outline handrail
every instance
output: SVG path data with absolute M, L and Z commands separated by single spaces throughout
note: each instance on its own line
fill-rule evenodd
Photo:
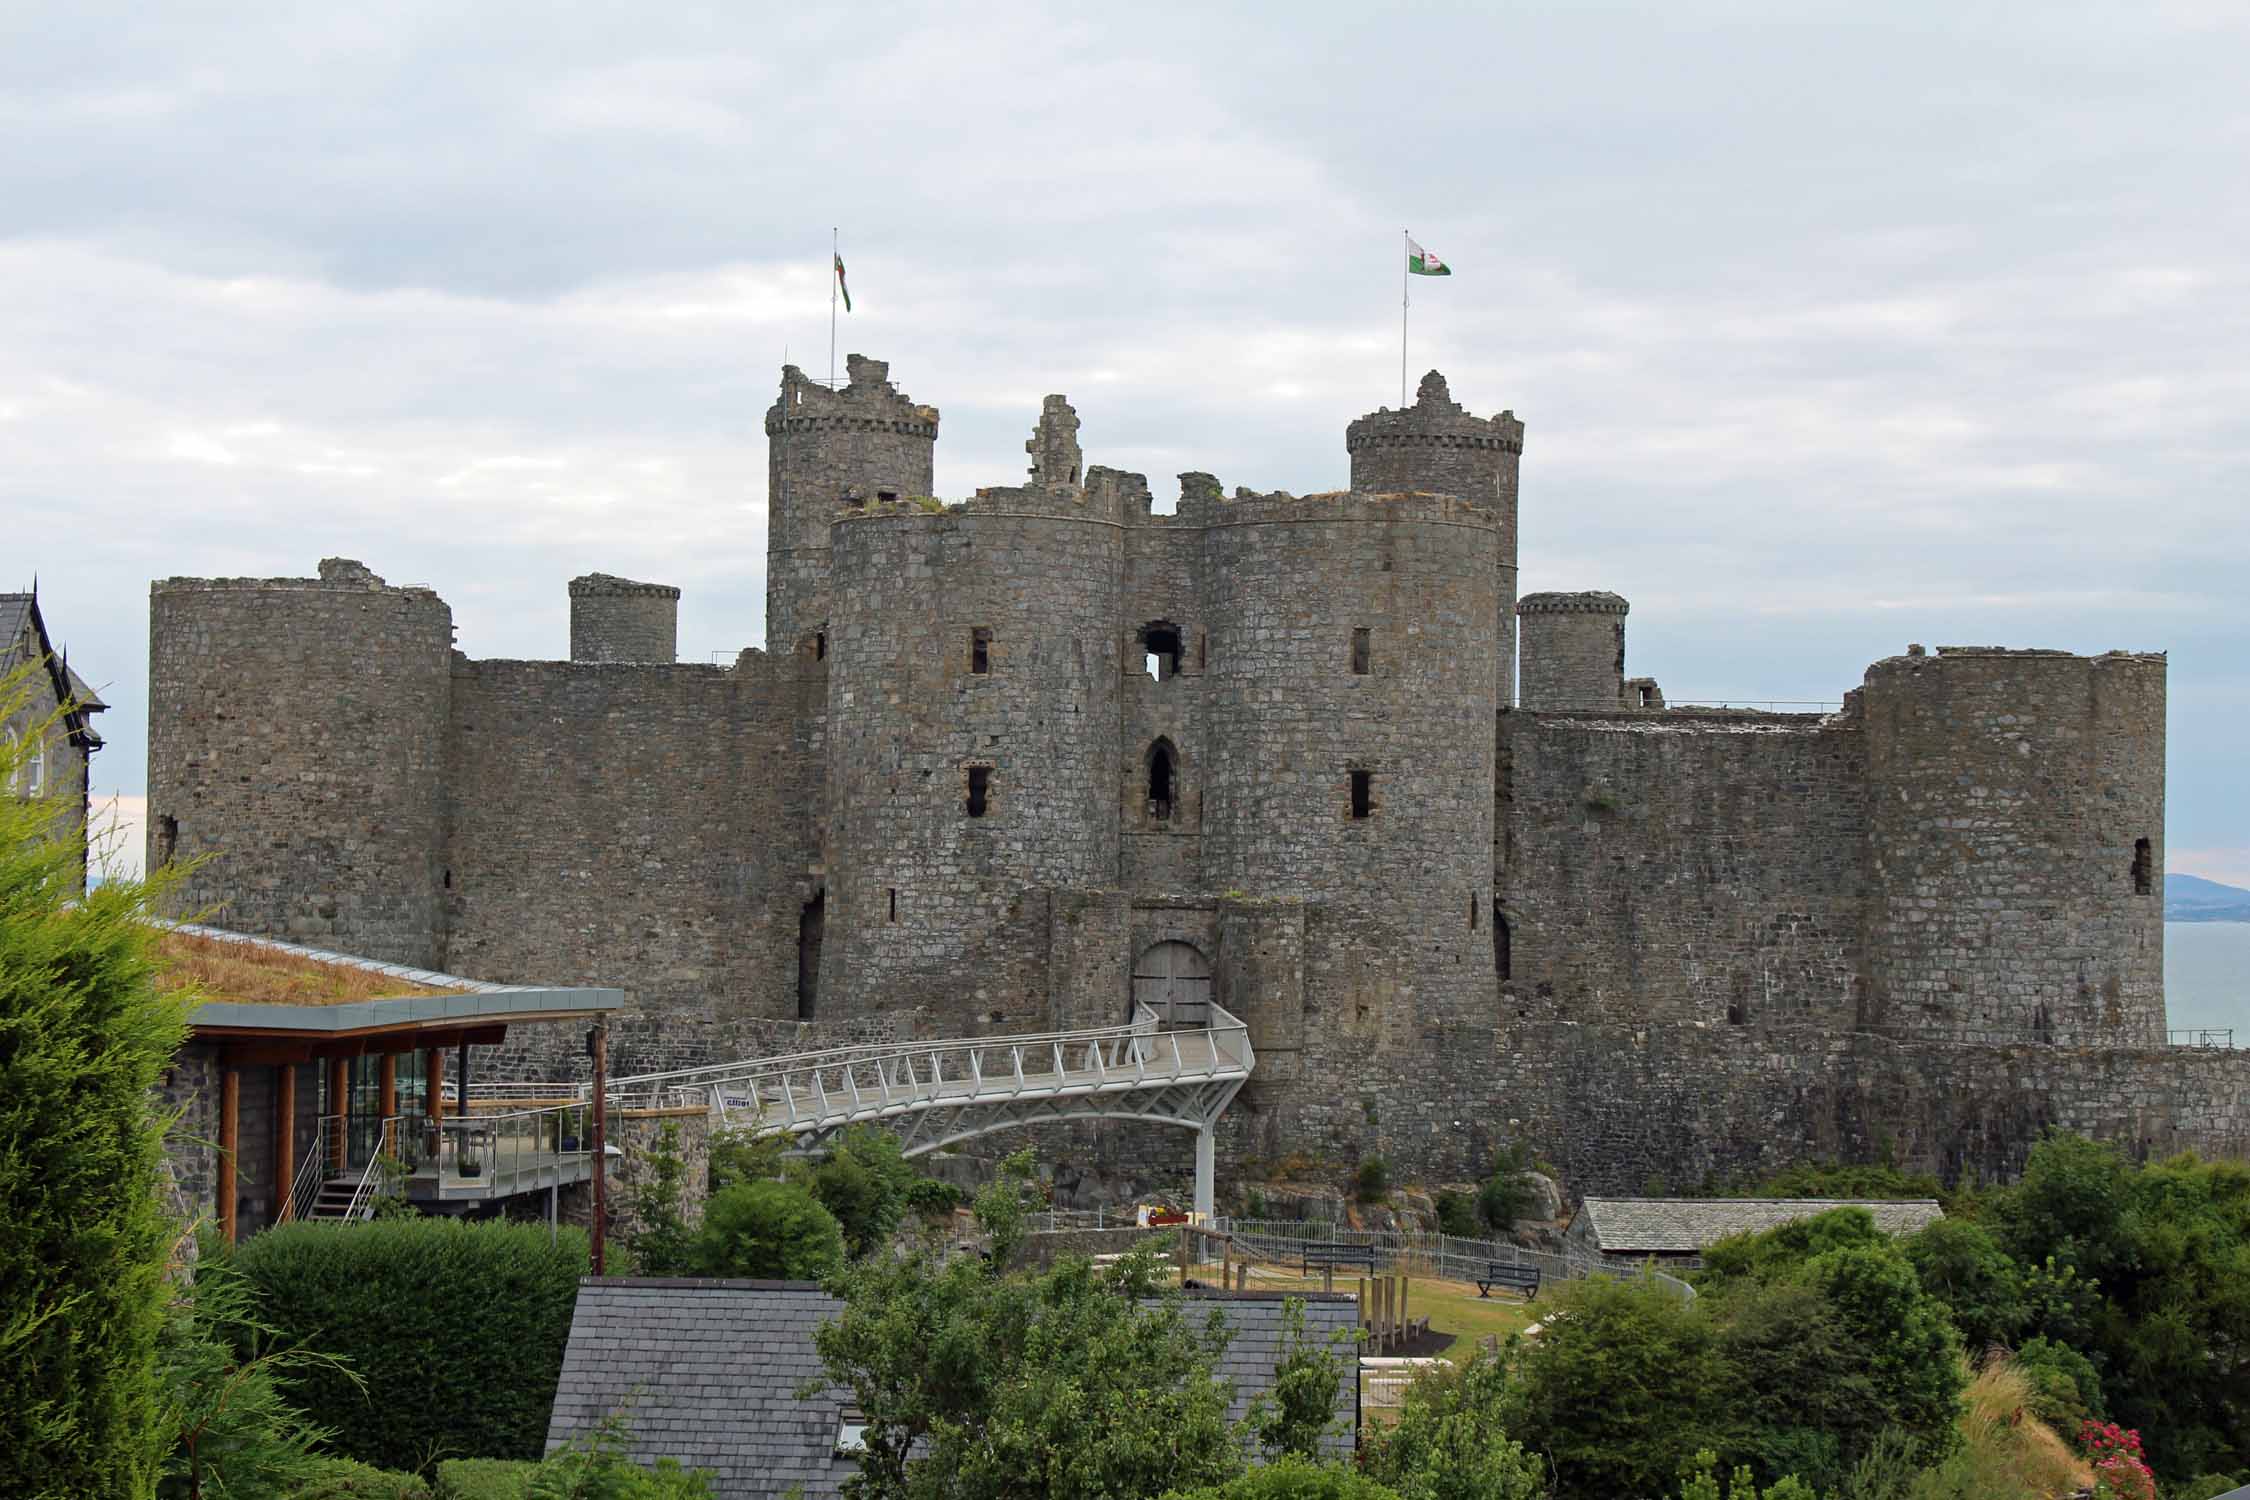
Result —
M 362 1211 L 370 1204 L 374 1184 L 380 1173 L 381 1162 L 390 1154 L 390 1145 L 401 1116 L 395 1114 L 381 1120 L 377 1133 L 376 1146 L 360 1176 L 344 1215 L 346 1221 L 354 1221 L 366 1216 Z
M 282 1205 L 275 1222 L 279 1224 L 303 1219 L 313 1206 L 328 1178 L 332 1121 L 340 1133 L 343 1116 L 324 1115 L 317 1117 L 313 1140 L 294 1176 L 290 1196 Z

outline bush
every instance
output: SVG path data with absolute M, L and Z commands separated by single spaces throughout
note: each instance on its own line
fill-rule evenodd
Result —
M 50 837 L 58 804 L 0 791 L 0 1144 L 0 1392 L 0 1443 L 11 1484 L 32 1495 L 139 1496 L 151 1492 L 169 1439 L 154 1354 L 167 1315 L 163 1272 L 175 1233 L 159 1203 L 163 1125 L 150 1095 L 184 1039 L 184 1001 L 157 994 L 148 889 L 134 882 L 107 883 L 79 895 L 80 845 Z M 25 751 L 12 736 L 0 735 L 0 788 L 11 787 Z M 24 709 L 22 678 L 0 679 L 0 720 Z
M 907 1196 L 907 1207 L 913 1212 L 925 1218 L 938 1219 L 950 1217 L 966 1200 L 962 1191 L 951 1183 L 932 1178 L 918 1177 L 910 1186 Z
M 678 1123 L 666 1120 L 645 1153 L 628 1201 L 634 1230 L 623 1242 L 639 1274 L 654 1276 L 678 1275 L 686 1270 L 691 1233 L 682 1210 L 686 1169 Z
M 347 1225 L 288 1225 L 260 1234 L 231 1257 L 253 1289 L 261 1315 L 286 1335 L 342 1357 L 365 1383 L 364 1392 L 340 1370 L 312 1370 L 295 1389 L 309 1417 L 333 1431 L 332 1446 L 342 1454 L 387 1468 L 420 1469 L 445 1456 L 536 1457 L 541 1451 L 588 1247 L 584 1233 L 566 1229 L 552 1248 L 545 1226 L 414 1218 Z
M 309 1472 L 293 1486 L 280 1491 L 289 1500 L 432 1500 L 433 1491 L 417 1474 L 380 1469 L 343 1458 L 314 1458 Z M 230 1487 L 223 1492 L 228 1495 L 255 1495 L 267 1492 L 258 1487 L 238 1489 Z
M 1395 1500 L 1399 1492 L 1339 1465 L 1317 1464 L 1295 1457 L 1288 1457 L 1245 1473 L 1224 1484 L 1168 1493 L 1165 1500 Z
M 1530 1184 L 1524 1180 L 1528 1168 L 1528 1152 L 1519 1142 L 1501 1153 L 1493 1172 L 1479 1190 L 1476 1203 L 1477 1215 L 1485 1227 L 1495 1232 L 1504 1233 L 1513 1228 L 1535 1201 L 1536 1195 Z
M 1428 1371 L 1409 1387 L 1397 1421 L 1386 1427 L 1370 1425 L 1362 1437 L 1361 1460 L 1363 1470 L 1409 1500 L 1540 1500 L 1547 1493 L 1542 1460 L 1508 1438 L 1503 1428 L 1508 1388 L 1506 1370 L 1499 1356 L 1480 1353 L 1463 1365 Z
M 1357 1200 L 1363 1203 L 1375 1203 L 1385 1198 L 1389 1191 L 1390 1183 L 1387 1165 L 1380 1156 L 1362 1160 L 1357 1167 L 1354 1179 L 1354 1187 Z
M 811 1193 L 836 1218 L 851 1254 L 859 1257 L 887 1239 L 903 1215 L 918 1174 L 904 1158 L 898 1138 L 885 1130 L 862 1126 L 845 1131 L 833 1149 L 806 1176 Z
M 436 1468 L 435 1500 L 528 1500 L 532 1479 L 542 1465 L 528 1461 L 484 1459 L 456 1459 L 441 1462 Z
M 690 1272 L 701 1276 L 783 1279 L 822 1279 L 845 1260 L 845 1239 L 836 1219 L 807 1190 L 793 1184 L 759 1181 L 724 1188 L 707 1203 L 702 1224 L 690 1248 Z
M 1435 1207 L 1440 1230 L 1447 1235 L 1469 1238 L 1478 1237 L 1482 1228 L 1476 1206 L 1476 1200 L 1467 1194 L 1452 1190 L 1442 1190 L 1435 1196 Z
M 2018 1269 L 1988 1230 L 1972 1219 L 1941 1219 L 1900 1242 L 1925 1291 L 1947 1304 L 1956 1325 L 1971 1349 L 2015 1342 L 2030 1318 Z
M 2075 1431 L 2085 1419 L 2104 1417 L 2106 1410 L 2101 1379 L 2089 1360 L 2075 1349 L 2042 1337 L 2027 1341 L 2015 1354 L 2014 1362 L 2026 1382 L 2028 1403 L 2035 1415 L 2060 1431 Z

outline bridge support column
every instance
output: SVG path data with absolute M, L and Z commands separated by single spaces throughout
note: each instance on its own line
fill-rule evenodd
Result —
M 1215 1212 L 1215 1134 L 1212 1126 L 1206 1125 L 1199 1128 L 1196 1135 L 1196 1154 L 1193 1210 L 1199 1221 L 1208 1224 Z

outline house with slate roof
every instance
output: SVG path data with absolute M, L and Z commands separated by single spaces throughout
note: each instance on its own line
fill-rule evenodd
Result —
M 11 785 L 0 787 L 0 792 L 46 799 L 56 807 L 55 836 L 79 840 L 81 887 L 86 877 L 86 851 L 80 835 L 90 813 L 90 758 L 104 743 L 92 726 L 92 716 L 108 707 L 71 667 L 49 634 L 35 590 L 27 593 L 0 593 L 0 682 L 22 672 L 24 701 L 12 711 L 0 700 L 0 736 L 22 749 Z
M 1866 1209 L 1879 1229 L 1893 1236 L 1916 1231 L 1944 1216 L 1936 1200 L 1718 1199 L 1587 1198 L 1565 1231 L 1566 1242 L 1580 1250 L 1632 1261 L 1654 1258 L 1660 1262 L 1697 1260 L 1708 1246 L 1731 1235 L 1764 1231 L 1843 1207 Z
M 856 1414 L 843 1387 L 821 1384 L 823 1371 L 811 1336 L 820 1323 L 838 1317 L 844 1305 L 814 1283 L 749 1280 L 588 1278 L 582 1282 L 549 1428 L 548 1451 L 590 1434 L 613 1412 L 626 1412 L 634 1457 L 644 1464 L 665 1456 L 714 1473 L 720 1500 L 761 1500 L 799 1490 L 807 1500 L 839 1495 L 855 1468 L 849 1453 Z M 1284 1293 L 1189 1291 L 1189 1299 L 1216 1305 L 1233 1333 L 1218 1373 L 1235 1387 L 1228 1419 L 1239 1420 L 1257 1396 L 1270 1391 L 1282 1350 Z M 1292 1293 L 1305 1303 L 1305 1335 L 1318 1343 L 1357 1324 L 1357 1300 L 1347 1294 Z M 1355 1372 L 1338 1386 L 1339 1430 L 1324 1440 L 1331 1456 L 1348 1456 L 1356 1446 L 1358 1395 Z M 820 1385 L 809 1397 L 796 1395 L 806 1385 Z

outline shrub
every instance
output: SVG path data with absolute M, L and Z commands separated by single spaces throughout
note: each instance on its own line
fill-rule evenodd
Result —
M 844 1236 L 835 1218 L 807 1190 L 793 1184 L 759 1181 L 724 1188 L 707 1203 L 702 1224 L 690 1248 L 691 1273 L 705 1276 L 786 1279 L 820 1279 L 835 1270 L 845 1259 Z
M 652 1276 L 679 1275 L 687 1268 L 691 1232 L 681 1211 L 686 1165 L 680 1146 L 680 1131 L 676 1122 L 665 1121 L 645 1154 L 628 1200 L 634 1230 L 623 1242 L 640 1274 Z
M 2034 1338 L 2017 1350 L 2014 1362 L 2026 1382 L 2028 1404 L 2039 1418 L 2063 1431 L 2074 1431 L 2085 1419 L 2103 1417 L 2105 1410 L 2101 1379 L 2089 1360 L 2074 1348 L 2043 1338 Z
M 1289 1457 L 1249 1471 L 1221 1485 L 1169 1492 L 1166 1500 L 1394 1500 L 1400 1492 L 1336 1464 L 1316 1464 L 1298 1457 Z
M 1973 1220 L 1948 1218 L 1937 1221 L 1900 1242 L 1925 1291 L 1947 1304 L 1957 1327 L 1972 1350 L 1994 1343 L 2012 1344 L 2028 1322 L 2029 1312 L 2024 1302 L 2022 1280 L 2015 1265 L 1988 1230 Z
M 1500 1154 L 1492 1173 L 1479 1190 L 1476 1203 L 1477 1216 L 1491 1231 L 1503 1233 L 1513 1228 L 1534 1203 L 1537 1194 L 1525 1179 L 1528 1168 L 1528 1151 L 1519 1143 L 1510 1146 Z
M 1508 1438 L 1503 1427 L 1508 1389 L 1506 1369 L 1497 1355 L 1479 1353 L 1464 1365 L 1433 1370 L 1417 1378 L 1408 1390 L 1397 1421 L 1387 1427 L 1370 1426 L 1362 1437 L 1361 1462 L 1365 1471 L 1409 1500 L 1540 1500 L 1547 1492 L 1541 1459 Z
M 436 1469 L 435 1500 L 528 1500 L 532 1479 L 542 1465 L 530 1461 L 485 1459 L 455 1459 L 441 1462 Z
M 1358 1165 L 1354 1179 L 1355 1196 L 1362 1203 L 1380 1202 L 1389 1192 L 1390 1181 L 1386 1164 L 1381 1157 L 1364 1158 Z
M 305 1475 L 293 1486 L 278 1491 L 289 1500 L 434 1500 L 431 1488 L 419 1475 L 380 1469 L 348 1459 L 316 1456 Z M 262 1487 L 228 1488 L 222 1492 L 228 1496 L 272 1493 Z
M 1447 1235 L 1469 1238 L 1477 1237 L 1482 1227 L 1476 1208 L 1476 1202 L 1470 1195 L 1452 1190 L 1442 1190 L 1435 1196 L 1435 1207 L 1440 1230 Z
M 925 1218 L 940 1219 L 951 1216 L 966 1200 L 962 1191 L 952 1184 L 935 1178 L 917 1177 L 907 1192 L 907 1206 L 913 1212 Z
M 175 1232 L 159 1203 L 163 1125 L 150 1094 L 184 1038 L 184 1000 L 158 995 L 148 888 L 133 882 L 106 883 L 79 895 L 79 845 L 50 837 L 58 806 L 0 791 L 0 1143 L 0 1392 L 0 1441 L 10 1483 L 33 1495 L 136 1496 L 151 1492 L 168 1439 L 154 1352 L 167 1315 L 163 1272 Z M 0 734 L 0 788 L 12 786 L 24 751 L 12 737 Z M 23 708 L 22 678 L 0 679 L 0 720 Z
M 413 1218 L 348 1225 L 287 1225 L 258 1235 L 232 1256 L 254 1290 L 260 1314 L 286 1335 L 342 1357 L 365 1383 L 364 1393 L 339 1370 L 309 1372 L 295 1391 L 309 1417 L 334 1431 L 332 1446 L 344 1455 L 389 1468 L 418 1469 L 447 1456 L 537 1457 L 542 1448 L 580 1279 L 588 1265 L 585 1234 L 565 1229 L 554 1247 L 544 1226 Z
M 1270 1455 L 1293 1455 L 1310 1461 L 1317 1459 L 1320 1440 L 1339 1426 L 1336 1411 L 1338 1389 L 1347 1368 L 1357 1362 L 1349 1334 L 1338 1332 L 1325 1346 L 1312 1342 L 1305 1333 L 1304 1302 L 1292 1297 L 1283 1302 L 1283 1349 L 1276 1366 L 1273 1390 L 1252 1403 L 1245 1422 Z
M 1734 1470 L 1724 1492 L 1726 1500 L 1820 1500 L 1815 1491 L 1793 1475 L 1785 1476 L 1769 1488 L 1761 1490 L 1748 1467 L 1739 1465 Z M 1681 1500 L 1721 1500 L 1722 1491 L 1716 1472 L 1719 1459 L 1711 1450 L 1702 1450 L 1696 1456 L 1680 1490 Z
M 861 1125 L 846 1131 L 825 1158 L 810 1170 L 806 1182 L 813 1195 L 836 1218 L 852 1256 L 863 1255 L 889 1237 L 906 1210 L 909 1194 L 919 1175 L 904 1158 L 898 1137 L 886 1131 Z

